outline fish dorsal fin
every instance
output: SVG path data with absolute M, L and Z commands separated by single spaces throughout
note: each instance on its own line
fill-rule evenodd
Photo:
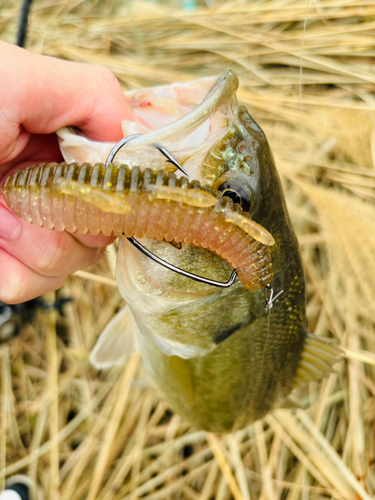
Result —
M 329 373 L 333 371 L 333 365 L 342 359 L 343 355 L 343 351 L 338 347 L 329 344 L 327 340 L 316 336 L 312 334 L 307 333 L 304 348 L 301 355 L 301 360 L 298 366 L 295 379 L 294 378 L 292 389 L 305 385 L 309 382 L 317 381 L 323 378 Z
M 119 311 L 106 326 L 100 335 L 98 340 L 90 354 L 90 363 L 97 369 L 107 369 L 115 365 L 123 362 L 135 352 L 138 348 L 137 338 L 138 328 L 129 307 L 127 305 Z

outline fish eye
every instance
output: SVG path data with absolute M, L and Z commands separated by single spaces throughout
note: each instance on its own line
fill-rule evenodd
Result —
M 231 198 L 233 202 L 239 204 L 245 212 L 249 212 L 252 206 L 252 194 L 250 188 L 245 188 L 242 183 L 235 179 L 231 178 L 222 183 L 217 189 L 222 192 L 223 196 L 227 196 Z

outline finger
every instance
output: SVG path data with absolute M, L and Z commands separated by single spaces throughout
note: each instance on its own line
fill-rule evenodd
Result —
M 27 301 L 42 295 L 47 292 L 56 290 L 62 286 L 67 276 L 51 277 L 45 277 L 40 275 L 31 269 L 1 248 L 0 249 L 0 301 L 10 304 L 15 304 Z
M 3 142 L 0 163 L 8 161 L 21 151 L 28 139 L 27 134 L 49 134 L 66 125 L 74 125 L 80 127 L 86 135 L 98 140 L 119 140 L 122 136 L 121 121 L 125 119 L 139 121 L 126 100 L 117 80 L 111 72 L 104 67 L 74 63 L 32 53 L 0 41 L 0 69 L 2 81 L 2 89 L 10 89 L 9 93 L 3 91 L 0 100 L 2 112 L 0 124 L 0 133 Z
M 31 165 L 35 165 L 40 163 L 59 162 L 64 161 L 59 147 L 57 137 L 55 134 L 40 135 L 32 135 L 27 145 L 23 151 L 13 159 L 0 166 L 0 187 L 8 175 L 11 175 L 14 171 Z
M 52 231 L 29 224 L 17 218 L 2 205 L 0 211 L 0 247 L 33 270 L 43 276 L 55 277 L 70 274 L 77 270 L 94 264 L 100 260 L 104 254 L 100 248 L 90 248 L 82 244 L 71 235 L 65 232 Z
M 118 237 L 107 237 L 103 235 L 98 235 L 96 236 L 89 234 L 84 235 L 77 233 L 73 234 L 72 233 L 72 237 L 85 246 L 89 248 L 103 248 L 109 245 L 115 241 Z

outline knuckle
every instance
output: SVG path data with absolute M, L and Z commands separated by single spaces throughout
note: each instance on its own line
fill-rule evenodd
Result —
M 0 282 L 0 301 L 9 304 L 16 304 L 22 302 L 23 289 L 22 282 L 23 284 L 22 276 L 14 276 L 7 282 Z
M 108 85 L 108 83 L 112 85 L 119 85 L 119 84 L 114 74 L 107 68 L 103 66 L 97 66 L 99 65 L 95 66 L 94 65 L 95 70 L 98 74 L 98 77 L 102 80 Z

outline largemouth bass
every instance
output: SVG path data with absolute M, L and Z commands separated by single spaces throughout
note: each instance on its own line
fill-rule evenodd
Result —
M 123 359 L 133 351 L 136 338 L 146 366 L 172 408 L 196 427 L 218 432 L 229 432 L 255 421 L 279 405 L 296 386 L 323 377 L 339 358 L 339 351 L 306 331 L 304 274 L 297 240 L 290 222 L 280 181 L 268 142 L 262 130 L 235 97 L 239 79 L 229 71 L 214 81 L 210 79 L 128 93 L 129 103 L 144 123 L 123 122 L 124 135 L 143 134 L 126 145 L 116 159 L 118 165 L 88 165 L 84 162 L 104 163 L 113 145 L 91 141 L 68 129 L 59 131 L 61 149 L 69 165 L 44 165 L 18 172 L 9 177 L 4 186 L 4 199 L 16 214 L 38 225 L 61 230 L 135 236 L 151 251 L 179 268 L 215 280 L 227 281 L 234 266 L 240 278 L 230 288 L 220 289 L 191 280 L 164 268 L 140 252 L 124 238 L 117 259 L 117 284 L 128 305 L 102 334 L 91 356 L 95 367 L 106 367 Z M 161 143 L 178 159 L 190 176 L 189 180 L 172 170 L 154 146 Z

